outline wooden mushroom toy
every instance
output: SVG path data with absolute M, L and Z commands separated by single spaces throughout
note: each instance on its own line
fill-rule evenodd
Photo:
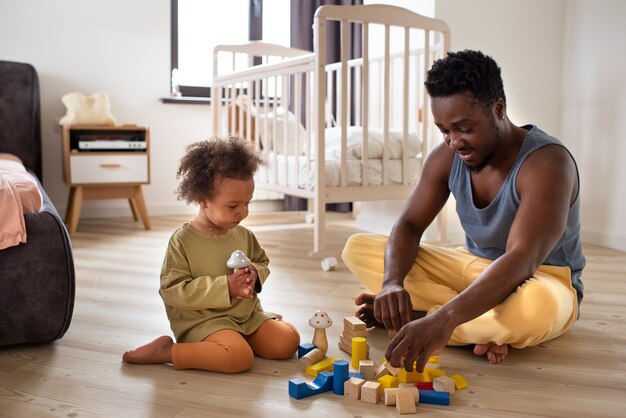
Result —
M 327 313 L 319 310 L 317 310 L 313 316 L 309 320 L 309 325 L 314 328 L 314 334 L 312 342 L 325 355 L 328 349 L 328 342 L 326 334 L 326 329 L 332 325 L 332 321 L 329 317 Z

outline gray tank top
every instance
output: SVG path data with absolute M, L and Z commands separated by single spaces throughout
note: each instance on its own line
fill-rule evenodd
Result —
M 473 201 L 470 171 L 456 154 L 455 156 L 448 184 L 450 190 L 456 200 L 456 210 L 465 233 L 465 248 L 477 256 L 493 260 L 504 254 L 509 232 L 520 203 L 516 188 L 516 178 L 520 168 L 527 157 L 534 151 L 549 144 L 555 144 L 563 147 L 567 150 L 561 142 L 532 125 L 522 127 L 528 131 L 517 158 L 496 197 L 489 205 L 483 208 L 476 208 Z M 577 290 L 578 305 L 582 301 L 584 288 L 581 276 L 585 263 L 580 236 L 580 193 L 570 207 L 565 230 L 562 236 L 543 264 L 569 267 L 572 272 L 572 285 Z

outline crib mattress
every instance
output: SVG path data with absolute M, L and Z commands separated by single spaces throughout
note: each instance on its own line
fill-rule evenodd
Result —
M 314 189 L 315 162 L 311 161 L 307 168 L 307 158 L 303 156 L 288 156 L 272 153 L 266 157 L 267 165 L 261 167 L 257 174 L 257 180 L 266 183 L 309 190 Z M 327 187 L 339 187 L 341 183 L 341 159 L 325 159 L 325 183 Z M 362 175 L 362 159 L 348 159 L 347 164 L 347 186 L 363 186 Z M 382 173 L 382 159 L 368 159 L 368 182 L 367 186 L 379 186 L 383 184 Z M 389 184 L 402 184 L 402 159 L 389 159 L 388 164 L 388 174 Z M 407 158 L 408 167 L 409 183 L 413 185 L 417 182 L 421 168 L 421 158 Z

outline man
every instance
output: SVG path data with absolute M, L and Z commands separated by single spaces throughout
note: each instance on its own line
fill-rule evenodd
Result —
M 561 335 L 575 322 L 583 295 L 583 285 L 580 276 L 585 263 L 579 233 L 579 185 L 577 168 L 573 157 L 559 141 L 531 125 L 517 127 L 506 115 L 506 100 L 499 68 L 494 60 L 480 52 L 467 50 L 450 54 L 436 62 L 428 73 L 425 84 L 431 99 L 431 108 L 435 123 L 442 133 L 444 141 L 433 149 L 424 163 L 420 179 L 389 237 L 371 234 L 357 234 L 349 239 L 342 255 L 347 266 L 375 294 L 362 294 L 354 300 L 361 307 L 356 314 L 370 326 L 379 325 L 398 332 L 391 342 L 385 355 L 393 366 L 402 366 L 409 372 L 417 359 L 417 370 L 422 371 L 429 357 L 445 346 L 475 344 L 474 354 L 487 356 L 490 363 L 499 363 L 506 357 L 509 345 L 516 348 L 536 345 Z M 420 243 L 423 233 L 453 193 L 456 209 L 466 236 L 465 248 L 453 249 Z

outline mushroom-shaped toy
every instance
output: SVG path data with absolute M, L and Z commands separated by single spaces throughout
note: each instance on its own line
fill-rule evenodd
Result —
M 312 343 L 326 355 L 328 348 L 328 342 L 325 329 L 332 325 L 332 321 L 329 317 L 327 313 L 319 310 L 317 310 L 313 316 L 309 321 L 309 325 L 315 329 L 313 338 Z
M 234 250 L 227 262 L 227 267 L 234 269 L 248 267 L 251 263 L 251 262 L 242 250 Z
M 243 268 L 247 267 L 252 263 L 242 250 L 234 250 L 227 262 L 227 267 L 234 269 Z M 249 288 L 242 289 L 247 296 L 249 293 Z

